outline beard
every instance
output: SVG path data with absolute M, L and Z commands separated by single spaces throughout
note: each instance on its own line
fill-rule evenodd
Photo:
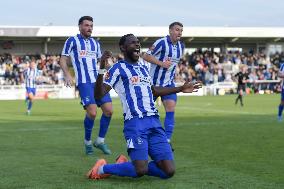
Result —
M 139 59 L 139 55 L 137 58 L 136 54 L 135 56 L 133 52 L 127 52 L 127 57 L 133 62 L 137 62 Z

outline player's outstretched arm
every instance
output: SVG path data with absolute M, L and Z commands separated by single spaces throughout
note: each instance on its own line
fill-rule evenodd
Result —
M 178 87 L 162 87 L 152 86 L 152 91 L 154 96 L 158 97 L 159 96 L 163 96 L 175 93 L 183 92 L 184 93 L 188 93 L 197 92 L 199 88 L 203 87 L 202 86 L 201 82 L 192 82 L 186 81 L 182 86 Z
M 155 64 L 164 68 L 169 68 L 171 65 L 172 64 L 170 60 L 168 59 L 167 59 L 163 62 L 157 59 L 152 55 L 150 55 L 146 53 L 144 53 L 143 55 L 142 53 L 142 58 L 146 61 L 150 63 L 151 63 Z
M 65 84 L 67 87 L 71 87 L 73 83 L 73 80 L 69 71 L 68 68 L 67 62 L 69 61 L 69 57 L 67 56 L 61 56 L 60 61 L 60 66 L 63 71 L 64 76 L 64 80 Z
M 104 80 L 104 74 L 106 71 L 106 66 L 108 58 L 110 58 L 112 57 L 112 53 L 109 51 L 105 51 L 102 56 L 100 62 L 100 67 L 98 77 L 97 76 L 95 91 L 94 90 L 95 97 L 96 99 L 100 99 L 111 90 L 111 87 L 103 82 Z

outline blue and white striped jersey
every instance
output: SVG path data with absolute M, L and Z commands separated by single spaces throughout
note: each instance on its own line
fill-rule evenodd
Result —
M 116 92 L 119 96 L 123 107 L 124 117 L 125 120 L 129 120 L 135 117 L 141 118 L 147 116 L 158 115 L 158 111 L 154 104 L 153 96 L 151 88 L 151 78 L 149 74 L 149 70 L 148 63 L 140 59 L 137 64 L 130 64 L 123 60 L 118 62 L 111 67 L 107 73 L 105 77 L 105 83 L 112 87 Z
M 172 62 L 172 63 L 171 67 L 167 69 L 159 66 L 155 64 L 151 64 L 150 73 L 150 74 L 152 78 L 153 85 L 158 86 L 166 86 L 174 84 L 174 78 L 177 64 L 178 64 L 183 54 L 184 49 L 184 45 L 182 42 L 178 41 L 175 45 L 171 42 L 170 37 L 171 36 L 167 36 L 157 40 L 149 50 L 147 54 L 155 56 L 155 58 L 163 62 L 164 61 L 168 59 Z
M 28 88 L 36 88 L 36 78 L 40 75 L 40 71 L 36 68 L 34 69 L 28 68 L 24 71 L 25 85 Z
M 284 64 L 283 62 L 280 66 L 279 71 L 280 73 L 284 74 Z M 282 83 L 282 88 L 284 88 L 284 79 L 280 78 L 282 80 L 281 85 Z
M 101 50 L 99 42 L 90 37 L 86 39 L 82 36 L 82 35 L 78 34 L 77 35 L 73 37 L 69 37 L 66 41 L 62 51 L 62 55 L 65 56 L 70 56 L 74 70 L 76 79 L 76 86 L 80 83 L 93 83 L 96 81 L 97 75 L 97 63 L 98 59 L 102 56 Z

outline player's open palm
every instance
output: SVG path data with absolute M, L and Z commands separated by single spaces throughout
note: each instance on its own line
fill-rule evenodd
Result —
M 197 92 L 200 87 L 201 89 L 202 85 L 200 81 L 196 82 L 192 82 L 186 81 L 182 87 L 182 92 L 187 93 Z

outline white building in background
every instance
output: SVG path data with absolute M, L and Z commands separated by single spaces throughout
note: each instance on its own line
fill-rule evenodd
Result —
M 213 50 L 217 52 L 224 52 L 228 50 L 237 50 L 245 52 L 253 51 L 256 52 L 263 52 L 267 54 L 278 52 L 282 52 L 284 49 L 284 27 L 184 27 L 183 35 L 182 39 L 186 46 L 185 51 L 189 53 L 194 51 L 196 48 Z M 43 53 L 48 54 L 60 54 L 64 43 L 67 37 L 75 35 L 78 33 L 78 26 L 0 26 L 0 54 L 7 53 L 11 53 L 20 55 L 27 54 L 39 54 Z M 132 33 L 140 38 L 142 46 L 142 49 L 147 48 L 158 38 L 168 34 L 168 27 L 160 27 L 138 26 L 131 27 L 123 26 L 95 26 L 93 33 L 94 37 L 101 41 L 103 49 L 110 49 L 115 53 L 119 53 L 118 41 L 121 36 L 128 33 Z

